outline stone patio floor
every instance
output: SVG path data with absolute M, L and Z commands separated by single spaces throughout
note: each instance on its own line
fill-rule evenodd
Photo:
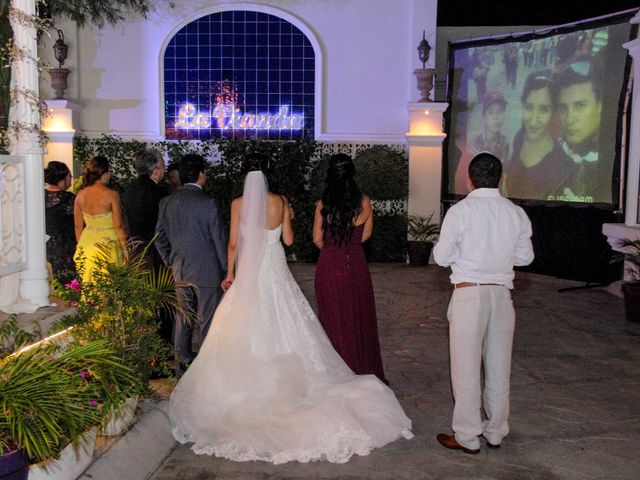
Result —
M 396 480 L 441 479 L 640 479 L 640 326 L 625 321 L 622 299 L 603 289 L 580 290 L 558 293 L 559 288 L 577 286 L 581 283 L 530 274 L 518 273 L 514 295 L 517 317 L 512 374 L 511 432 L 499 450 L 484 449 L 474 456 L 444 449 L 434 440 L 437 432 L 449 432 L 452 407 L 449 372 L 447 305 L 450 293 L 447 270 L 434 266 L 415 268 L 402 265 L 373 264 L 371 268 L 374 281 L 379 325 L 386 371 L 391 385 L 413 423 L 414 439 L 397 441 L 364 457 L 353 457 L 347 464 L 337 465 L 324 462 L 273 465 L 261 462 L 237 463 L 213 457 L 197 456 L 186 446 L 177 446 L 150 478 L 154 480 L 195 480 L 230 479 L 254 480 L 333 479 L 392 479 Z M 314 265 L 296 265 L 291 267 L 304 292 L 314 305 L 313 281 Z
M 640 479 L 640 325 L 625 321 L 623 303 L 616 286 L 559 293 L 559 288 L 581 286 L 576 282 L 519 272 L 514 293 L 517 316 L 512 373 L 511 432 L 498 451 L 484 448 L 474 456 L 444 449 L 434 440 L 437 433 L 450 431 L 452 404 L 449 375 L 448 326 L 445 315 L 450 293 L 447 270 L 433 266 L 414 268 L 403 265 L 375 264 L 371 267 L 374 283 L 384 363 L 392 387 L 413 423 L 414 440 L 399 440 L 364 457 L 353 457 L 348 463 L 339 465 L 322 462 L 273 465 L 262 462 L 235 463 L 221 458 L 194 455 L 187 446 L 177 445 L 169 433 L 167 401 L 143 402 L 138 422 L 126 435 L 103 444 L 93 465 L 82 475 L 81 480 L 283 480 L 306 479 L 376 480 L 465 479 L 577 479 Z M 314 265 L 295 264 L 290 267 L 314 307 L 313 281 Z

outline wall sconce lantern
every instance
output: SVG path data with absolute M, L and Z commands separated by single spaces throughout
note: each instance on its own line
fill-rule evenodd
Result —
M 430 55 L 431 47 L 426 39 L 425 31 L 423 31 L 423 38 L 417 47 L 419 58 L 422 63 L 422 68 L 416 69 L 414 73 L 417 79 L 417 86 L 421 94 L 421 99 L 417 102 L 433 102 L 429 96 L 429 94 L 433 87 L 433 80 L 435 73 L 435 68 L 425 68 Z
M 68 52 L 68 46 L 64 41 L 64 35 L 62 30 L 57 30 L 58 38 L 53 46 L 54 55 L 59 64 L 59 68 L 53 68 L 49 70 L 51 78 L 51 83 L 56 95 L 55 99 L 64 99 L 64 92 L 68 86 L 67 80 L 70 70 L 66 68 L 63 68 Z
M 419 58 L 422 63 L 422 68 L 425 69 L 425 65 L 428 60 L 430 55 L 431 47 L 425 37 L 425 31 L 423 31 L 423 38 L 419 44 L 417 48 L 419 56 Z
M 54 53 L 55 57 L 59 64 L 59 69 L 63 66 L 67 57 L 68 51 L 68 45 L 64 41 L 64 34 L 62 30 L 58 29 L 57 31 L 58 35 L 58 38 L 53 46 Z

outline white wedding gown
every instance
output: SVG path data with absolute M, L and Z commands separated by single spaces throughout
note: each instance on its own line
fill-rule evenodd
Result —
M 347 462 L 353 454 L 366 455 L 374 448 L 380 447 L 401 437 L 412 438 L 411 424 L 391 390 L 372 375 L 355 375 L 334 350 L 309 304 L 289 271 L 280 238 L 281 227 L 266 231 L 259 267 L 255 269 L 251 296 L 238 287 L 240 275 L 225 295 L 215 313 L 209 333 L 193 363 L 179 382 L 171 397 L 170 408 L 173 435 L 181 443 L 193 442 L 192 450 L 198 454 L 214 455 L 237 461 L 262 460 L 277 464 L 296 460 L 302 462 L 324 459 L 337 463 Z

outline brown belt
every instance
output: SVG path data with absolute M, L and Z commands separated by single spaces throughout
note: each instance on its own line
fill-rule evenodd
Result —
M 487 283 L 467 282 L 460 282 L 462 283 L 454 284 L 455 289 L 468 287 L 483 286 L 503 286 L 502 284 L 492 283 Z

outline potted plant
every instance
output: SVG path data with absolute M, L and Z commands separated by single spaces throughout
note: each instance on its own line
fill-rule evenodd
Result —
M 432 212 L 427 216 L 409 215 L 408 220 L 408 237 L 409 235 L 408 245 L 409 264 L 412 266 L 423 266 L 427 265 L 430 257 L 433 246 L 433 241 L 436 240 L 440 230 L 439 224 L 432 221 L 434 213 Z
M 630 281 L 624 282 L 621 287 L 623 294 L 625 305 L 626 316 L 627 320 L 635 322 L 640 322 L 640 239 L 633 240 L 625 238 L 618 242 L 619 247 L 624 249 L 622 255 L 625 262 L 625 272 L 629 275 Z
M 103 342 L 99 341 L 83 344 L 67 337 L 61 342 L 46 340 L 21 348 L 14 352 L 9 351 L 19 347 L 30 334 L 5 324 L 2 341 L 4 349 L 0 361 L 0 447 L 3 454 L 0 458 L 0 471 L 4 478 L 27 478 L 27 464 L 39 463 L 32 478 L 38 478 L 39 470 L 46 473 L 64 448 L 71 443 L 71 449 L 80 447 L 86 432 L 100 424 L 104 415 L 121 405 L 130 392 L 139 388 L 135 376 Z M 62 472 L 63 478 L 76 478 L 67 472 Z

